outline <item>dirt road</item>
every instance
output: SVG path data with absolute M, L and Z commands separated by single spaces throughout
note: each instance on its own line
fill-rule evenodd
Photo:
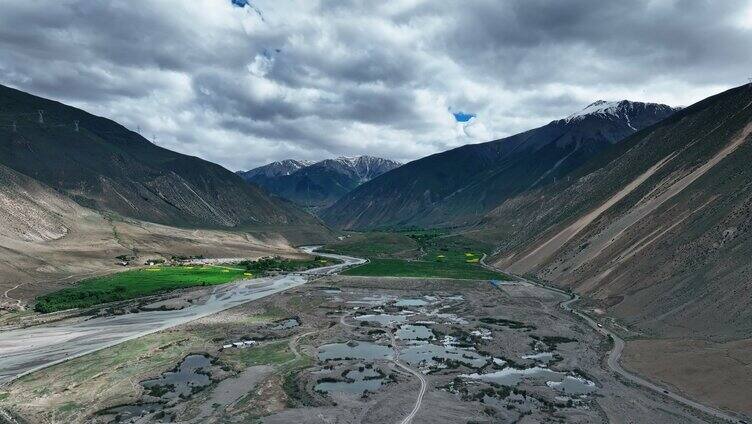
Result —
M 399 424 L 409 424 L 417 414 L 421 407 L 424 396 L 427 390 L 427 381 L 421 372 L 411 368 L 399 360 L 400 354 L 400 348 L 394 335 L 395 328 L 390 328 L 389 331 L 390 342 L 393 348 L 394 352 L 391 360 L 394 365 L 403 370 L 418 378 L 421 386 L 413 408 L 410 413 L 401 420 Z M 340 317 L 340 324 L 347 327 L 355 327 L 355 326 L 346 322 L 346 319 L 350 316 L 352 312 L 348 312 Z
M 722 411 L 687 398 L 679 394 L 655 384 L 643 378 L 624 369 L 620 364 L 620 360 L 625 343 L 619 336 L 596 322 L 590 317 L 571 306 L 580 300 L 580 296 L 560 289 L 531 281 L 519 276 L 515 276 L 520 280 L 563 295 L 571 297 L 559 305 L 567 311 L 579 317 L 597 332 L 613 340 L 613 349 L 608 353 L 607 364 L 610 369 L 630 381 L 644 388 L 670 398 L 682 404 L 700 411 L 711 416 L 733 423 L 745 423 L 745 421 Z M 505 272 L 485 263 L 485 254 L 480 262 L 483 266 L 491 270 Z
M 692 400 L 670 390 L 666 389 L 624 369 L 620 364 L 620 360 L 625 344 L 624 340 L 617 335 L 606 328 L 598 325 L 593 319 L 581 312 L 575 309 L 570 306 L 580 299 L 579 295 L 574 294 L 571 299 L 561 303 L 561 307 L 570 312 L 578 316 L 588 323 L 588 325 L 603 335 L 612 339 L 614 344 L 612 349 L 609 353 L 607 360 L 608 367 L 630 381 L 643 387 L 663 395 L 685 405 L 720 419 L 735 423 L 742 423 L 745 421 L 719 410 Z

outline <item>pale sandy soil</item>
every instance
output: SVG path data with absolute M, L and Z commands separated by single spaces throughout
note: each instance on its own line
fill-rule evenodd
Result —
M 653 380 L 673 387 L 694 399 L 701 399 L 710 405 L 729 410 L 739 411 L 752 416 L 752 343 L 752 339 L 721 343 L 717 343 L 701 340 L 653 340 L 645 339 L 627 342 L 622 358 L 622 363 L 624 367 L 637 372 Z

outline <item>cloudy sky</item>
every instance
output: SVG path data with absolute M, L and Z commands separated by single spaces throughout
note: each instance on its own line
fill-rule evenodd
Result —
M 463 144 L 504 137 L 565 116 L 598 99 L 626 99 L 687 105 L 727 88 L 744 83 L 752 74 L 752 1 L 652 0 L 616 1 L 586 0 L 424 0 L 255 0 L 107 0 L 2 0 L 0 19 L 0 83 L 56 99 L 114 119 L 166 147 L 214 161 L 236 171 L 283 158 L 320 159 L 331 156 L 369 154 L 406 161 Z

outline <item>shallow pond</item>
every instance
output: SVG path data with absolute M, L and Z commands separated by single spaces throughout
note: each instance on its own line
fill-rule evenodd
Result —
M 414 325 L 408 324 L 406 325 L 402 325 L 396 332 L 396 338 L 403 340 L 426 340 L 434 338 L 434 334 L 428 327 L 421 325 Z
M 146 389 L 146 393 L 162 400 L 169 400 L 181 397 L 187 397 L 207 386 L 211 383 L 209 376 L 209 369 L 211 365 L 211 358 L 204 355 L 198 355 L 194 354 L 186 356 L 176 369 L 165 373 L 160 377 L 155 379 L 143 381 L 141 384 Z
M 594 382 L 588 380 L 583 378 L 571 376 L 567 376 L 560 382 L 552 381 L 547 382 L 547 385 L 563 393 L 570 395 L 580 395 L 592 393 L 596 390 L 596 386 Z
M 428 302 L 424 300 L 420 299 L 399 299 L 395 304 L 395 306 L 400 307 L 421 306 L 429 305 L 428 304 Z
M 455 314 L 449 313 L 441 313 L 438 309 L 431 311 L 425 313 L 426 316 L 434 318 L 438 321 L 442 322 L 445 324 L 455 324 L 466 325 L 470 323 L 467 320 Z
M 211 365 L 211 357 L 194 354 L 185 357 L 175 370 L 163 373 L 160 377 L 141 382 L 146 394 L 151 402 L 118 406 L 102 411 L 101 415 L 115 415 L 117 422 L 122 422 L 160 411 L 172 405 L 182 398 L 186 398 L 208 386 L 211 382 L 209 375 L 209 369 Z M 164 418 L 168 419 L 170 414 L 166 414 Z M 163 422 L 158 420 L 152 422 Z
M 460 375 L 462 377 L 490 382 L 506 386 L 516 386 L 522 381 L 535 383 L 536 382 L 544 382 L 547 386 L 566 394 L 573 395 L 579 395 L 593 393 L 596 389 L 596 384 L 586 379 L 569 375 L 542 367 L 535 367 L 524 369 L 509 367 L 498 371 L 485 374 L 478 374 Z
M 383 305 L 387 303 L 396 299 L 396 297 L 391 295 L 373 295 L 371 296 L 366 296 L 358 300 L 352 300 L 347 302 L 348 304 L 365 305 L 376 306 Z
M 407 317 L 403 315 L 377 314 L 370 314 L 356 317 L 355 319 L 359 321 L 375 322 L 383 326 L 386 326 L 393 323 L 402 323 L 406 321 Z
M 377 391 L 383 383 L 383 379 L 377 371 L 371 368 L 367 368 L 362 370 L 352 370 L 347 372 L 344 377 L 346 381 L 324 381 L 319 383 L 315 386 L 315 390 L 319 391 L 323 391 L 327 393 L 335 393 L 333 392 L 352 394 L 362 394 L 366 391 L 373 392 Z
M 423 364 L 430 366 L 436 365 L 437 361 L 433 358 L 440 358 L 446 360 L 453 360 L 474 368 L 479 368 L 487 363 L 488 358 L 482 356 L 475 352 L 468 350 L 451 346 L 442 346 L 426 343 L 408 347 L 400 353 L 400 358 L 411 365 L 416 366 Z
M 476 379 L 494 383 L 507 386 L 515 386 L 525 379 L 536 379 L 545 381 L 550 380 L 558 381 L 563 378 L 563 374 L 546 368 L 538 367 L 523 369 L 509 367 L 495 372 L 483 374 L 476 374 L 478 373 L 460 376 L 472 379 Z
M 554 353 L 552 352 L 541 352 L 539 353 L 532 354 L 526 355 L 524 355 L 520 358 L 525 359 L 531 359 L 540 362 L 547 363 L 553 360 L 554 358 Z
M 394 351 L 390 347 L 364 341 L 353 342 L 347 343 L 337 343 L 324 345 L 319 347 L 318 359 L 323 361 L 330 360 L 359 359 L 366 360 L 391 359 Z

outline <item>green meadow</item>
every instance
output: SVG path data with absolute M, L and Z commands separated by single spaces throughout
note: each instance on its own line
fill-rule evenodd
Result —
M 228 283 L 241 278 L 254 278 L 264 276 L 271 272 L 284 272 L 299 271 L 334 264 L 335 260 L 319 257 L 301 260 L 294 259 L 276 258 L 265 258 L 254 261 L 244 261 L 234 265 L 197 266 L 153 266 L 148 268 L 126 271 L 105 276 L 92 278 L 81 281 L 75 285 L 37 298 L 35 309 L 39 312 L 46 313 L 75 308 L 84 308 L 110 302 L 127 300 L 193 286 L 209 286 Z
M 227 283 L 243 277 L 252 278 L 251 274 L 241 267 L 189 266 L 156 266 L 143 269 L 127 271 L 81 281 L 72 287 L 63 289 L 37 298 L 35 309 L 40 312 L 46 313 L 73 308 L 82 308 L 110 302 L 126 300 L 192 286 L 209 286 Z
M 369 263 L 345 271 L 343 275 L 364 276 L 426 277 L 461 279 L 508 279 L 506 275 L 486 269 L 479 264 L 483 254 L 492 251 L 492 246 L 460 235 L 447 234 L 439 231 L 427 230 L 423 231 L 354 233 L 351 237 L 326 246 L 324 250 L 368 258 Z

